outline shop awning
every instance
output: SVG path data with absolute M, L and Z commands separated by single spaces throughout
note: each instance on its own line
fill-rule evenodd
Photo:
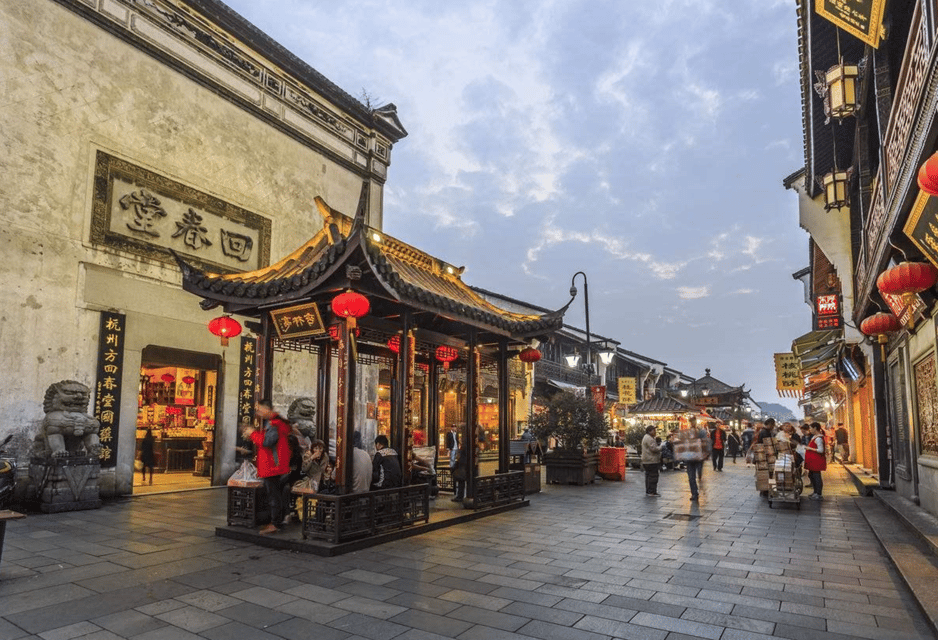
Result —
M 585 393 L 585 387 L 582 385 L 578 385 L 548 378 L 547 380 L 548 384 L 562 391 L 566 391 L 581 394 Z
M 807 374 L 835 364 L 840 354 L 842 345 L 839 342 L 834 344 L 819 347 L 805 354 L 800 360 L 801 364 L 802 373 Z

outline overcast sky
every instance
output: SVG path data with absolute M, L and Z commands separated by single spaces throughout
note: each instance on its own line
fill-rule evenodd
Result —
M 810 329 L 810 310 L 792 273 L 808 265 L 807 236 L 798 226 L 796 196 L 782 187 L 782 179 L 804 165 L 798 72 L 795 6 L 790 0 L 490 0 L 342 0 L 227 0 L 231 7 L 354 97 L 368 96 L 375 107 L 392 101 L 409 135 L 395 146 L 385 193 L 385 231 L 451 263 L 466 266 L 463 281 L 553 309 L 566 303 L 572 274 L 582 269 L 589 277 L 591 330 L 692 376 L 703 377 L 705 368 L 730 385 L 746 384 L 755 399 L 795 406 L 794 401 L 776 396 L 772 353 L 789 350 L 792 339 Z M 584 326 L 583 303 L 574 303 L 566 318 L 571 325 Z

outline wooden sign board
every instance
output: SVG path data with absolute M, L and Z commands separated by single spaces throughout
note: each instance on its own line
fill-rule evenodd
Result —
M 884 32 L 882 22 L 885 4 L 885 0 L 816 0 L 815 8 L 818 14 L 863 42 L 877 49 Z
M 316 302 L 272 311 L 270 314 L 279 338 L 293 338 L 324 335 L 327 331 L 323 323 Z

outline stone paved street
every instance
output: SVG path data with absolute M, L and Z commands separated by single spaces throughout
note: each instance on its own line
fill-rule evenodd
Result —
M 0 639 L 42 638 L 46 640 L 132 638 L 144 640 L 309 638 L 319 640 L 354 638 L 417 640 L 448 638 L 488 640 L 533 638 L 575 640 L 622 638 L 647 640 L 788 638 L 794 640 L 913 639 L 934 637 L 856 506 L 859 499 L 838 464 L 826 473 L 826 499 L 819 503 L 805 499 L 799 512 L 788 504 L 772 510 L 754 490 L 751 468 L 727 461 L 724 474 L 705 469 L 700 505 L 690 504 L 684 472 L 663 473 L 659 499 L 645 498 L 642 474 L 630 470 L 625 483 L 605 482 L 585 487 L 552 486 L 532 497 L 530 507 L 332 559 L 272 550 L 214 537 L 214 527 L 224 524 L 225 491 L 215 490 L 149 496 L 106 505 L 99 511 L 34 516 L 9 524 L 0 572 Z

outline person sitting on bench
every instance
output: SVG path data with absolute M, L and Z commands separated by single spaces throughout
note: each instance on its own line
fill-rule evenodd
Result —
M 378 435 L 374 442 L 376 450 L 372 465 L 372 481 L 371 490 L 376 490 L 402 486 L 403 476 L 397 452 L 389 446 L 388 438 L 383 435 Z

